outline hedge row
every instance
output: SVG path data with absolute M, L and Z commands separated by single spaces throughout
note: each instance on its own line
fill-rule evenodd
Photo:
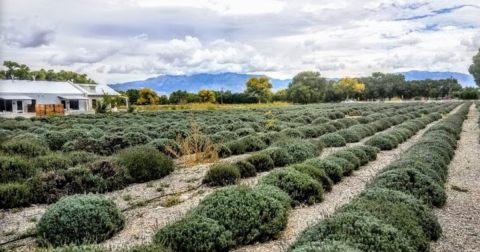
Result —
M 87 153 L 77 152 L 72 152 L 64 158 L 60 155 L 56 158 L 42 160 L 41 163 L 45 163 L 45 172 L 38 172 L 32 171 L 32 165 L 17 157 L 0 157 L 0 180 L 4 182 L 13 181 L 5 184 L 0 184 L 0 208 L 8 208 L 26 206 L 36 203 L 54 203 L 63 196 L 88 192 L 101 193 L 124 188 L 129 184 L 143 182 L 160 178 L 166 176 L 174 170 L 172 159 L 150 146 L 136 146 L 121 151 L 114 157 L 100 158 Z M 63 160 L 77 166 L 67 169 L 49 169 L 59 162 L 56 160 Z M 34 164 L 41 162 L 37 160 Z
M 379 173 L 365 191 L 354 198 L 351 202 L 337 210 L 334 214 L 307 228 L 289 248 L 289 252 L 319 251 L 430 251 L 430 241 L 436 240 L 441 236 L 442 230 L 430 206 L 443 206 L 444 200 L 443 183 L 445 179 L 447 164 L 452 157 L 456 146 L 456 137 L 460 132 L 470 104 L 464 104 L 457 113 L 448 117 L 430 128 L 419 141 L 406 151 L 402 157 L 386 167 Z

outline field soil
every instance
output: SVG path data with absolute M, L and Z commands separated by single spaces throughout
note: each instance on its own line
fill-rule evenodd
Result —
M 449 166 L 449 177 L 446 186 L 446 190 L 448 197 L 447 202 L 444 208 L 436 210 L 436 214 L 443 229 L 443 235 L 437 242 L 432 244 L 435 252 L 449 252 L 453 251 L 472 252 L 476 252 L 480 251 L 480 149 L 479 136 L 480 132 L 478 123 L 479 115 L 478 109 L 473 104 L 468 115 L 468 119 L 464 122 L 460 140 L 455 156 Z

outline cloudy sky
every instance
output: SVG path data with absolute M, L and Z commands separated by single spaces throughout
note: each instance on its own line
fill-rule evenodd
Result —
M 394 72 L 413 70 L 448 71 L 467 73 L 472 57 L 480 46 L 480 0 L 294 0 L 81 0 L 0 0 L 0 60 L 10 60 L 29 65 L 32 70 L 45 69 L 68 69 L 87 74 L 101 83 L 113 83 L 144 79 L 154 76 L 166 74 L 178 75 L 183 74 L 231 72 L 265 74 L 277 78 L 290 78 L 298 72 L 305 70 L 318 70 L 325 77 L 335 77 L 367 75 L 375 71 Z

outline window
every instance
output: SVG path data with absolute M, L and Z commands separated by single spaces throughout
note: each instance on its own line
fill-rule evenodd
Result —
M 92 108 L 95 109 L 96 109 L 97 105 L 96 99 L 92 99 Z
M 71 100 L 69 101 L 70 103 L 70 110 L 79 110 L 79 100 Z

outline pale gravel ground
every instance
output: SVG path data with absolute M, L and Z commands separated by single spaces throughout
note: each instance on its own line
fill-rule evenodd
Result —
M 282 236 L 277 240 L 242 247 L 232 252 L 273 252 L 286 251 L 289 245 L 294 242 L 300 233 L 309 226 L 314 224 L 325 217 L 334 213 L 337 208 L 349 202 L 355 196 L 364 190 L 366 186 L 379 170 L 398 158 L 409 148 L 420 139 L 429 128 L 440 121 L 437 121 L 432 123 L 405 142 L 399 145 L 396 149 L 389 151 L 383 151 L 379 153 L 376 160 L 367 164 L 356 171 L 349 177 L 344 178 L 341 182 L 333 186 L 333 190 L 325 195 L 325 201 L 319 204 L 293 209 L 289 214 L 287 227 Z M 449 113 L 454 114 L 460 106 Z
M 155 230 L 183 217 L 189 210 L 194 208 L 207 194 L 215 190 L 201 185 L 201 181 L 211 164 L 203 164 L 192 167 L 177 169 L 171 174 L 161 179 L 146 183 L 130 185 L 124 189 L 104 194 L 110 198 L 118 205 L 120 209 L 125 209 L 133 204 L 166 194 L 189 191 L 180 195 L 181 203 L 172 207 L 164 208 L 159 206 L 164 199 L 150 203 L 143 207 L 136 208 L 135 210 L 125 212 L 127 223 L 125 228 L 118 234 L 103 243 L 105 247 L 117 248 L 150 242 Z M 0 211 L 0 230 L 11 231 L 15 231 L 15 236 L 35 226 L 36 222 L 30 222 L 28 219 L 32 217 L 39 219 L 46 209 L 47 205 L 39 205 L 22 209 L 20 212 L 4 211 Z M 268 174 L 270 172 L 263 172 L 253 178 L 241 179 L 240 184 L 254 186 L 260 178 Z M 247 158 L 255 153 L 249 153 L 247 154 L 234 156 L 220 160 L 219 162 L 228 162 L 232 163 Z M 21 251 L 33 249 L 33 239 L 28 239 L 20 243 L 26 245 L 21 247 Z M 321 157 L 334 152 L 344 147 L 332 148 L 323 149 Z M 5 236 L 0 232 L 0 243 L 11 240 L 13 236 Z M 347 146 L 352 146 L 361 144 L 371 137 L 367 137 L 356 143 L 347 144 Z M 164 187 L 164 193 L 157 192 L 157 187 Z M 124 196 L 131 196 L 131 200 L 125 201 Z
M 436 209 L 435 212 L 443 229 L 443 235 L 437 242 L 432 244 L 435 252 L 451 252 L 455 251 L 468 252 L 480 252 L 480 160 L 479 127 L 478 123 L 479 113 L 473 104 L 469 112 L 469 117 L 464 123 L 456 154 L 449 166 L 449 177 L 446 185 L 446 189 L 448 197 L 446 205 L 441 209 Z M 460 192 L 450 189 L 454 185 L 468 190 L 468 192 Z

